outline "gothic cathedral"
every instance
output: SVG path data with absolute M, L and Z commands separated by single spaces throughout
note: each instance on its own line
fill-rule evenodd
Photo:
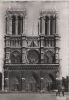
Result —
M 58 44 L 57 46 L 60 37 L 59 36 L 56 31 L 57 31 L 57 13 L 54 11 L 41 11 L 40 14 L 39 18 L 37 20 L 38 24 L 37 27 L 38 31 L 38 35 L 37 36 L 33 35 L 30 36 L 25 34 L 25 26 L 26 28 L 25 22 L 27 18 L 27 14 L 26 11 L 17 11 L 11 10 L 6 12 L 5 22 L 6 24 L 6 33 L 4 38 L 5 40 L 5 52 L 4 69 L 4 89 L 10 91 L 24 91 L 28 92 L 29 91 L 33 92 L 43 90 L 47 91 L 50 89 L 51 89 L 55 88 L 56 78 L 56 74 L 59 68 L 59 49 Z

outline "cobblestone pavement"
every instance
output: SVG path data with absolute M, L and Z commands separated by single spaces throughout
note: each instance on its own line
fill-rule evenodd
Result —
M 3 93 L 5 94 L 0 94 L 0 100 L 69 100 L 69 95 L 65 95 L 64 97 L 62 96 L 56 96 L 54 92 L 54 95 L 53 93 L 51 94 L 47 94 L 43 93 L 45 94 L 41 93 Z
M 69 100 L 69 97 L 67 96 L 62 97 L 64 96 L 58 96 L 57 95 L 56 100 Z

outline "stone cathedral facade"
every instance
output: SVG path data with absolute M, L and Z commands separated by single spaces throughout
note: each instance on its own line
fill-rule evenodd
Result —
M 60 2 L 62 3 L 56 2 L 31 2 L 33 1 L 27 2 L 22 2 L 3 2 L 1 8 L 2 6 L 2 11 L 0 10 L 0 28 L 2 32 L 0 32 L 1 35 L 1 33 L 5 33 L 4 36 L 4 59 L 2 77 L 2 86 L 3 90 L 12 91 L 13 91 L 34 92 L 43 90 L 46 91 L 51 90 L 56 88 L 56 82 L 57 76 L 59 77 L 65 75 L 63 74 L 68 75 L 68 51 L 68 11 L 67 13 L 69 4 L 66 2 Z
M 40 15 L 38 20 L 37 18 L 38 24 L 38 35 L 36 36 L 27 36 L 23 33 L 25 29 L 24 28 L 26 27 L 25 24 L 26 11 L 7 11 L 6 14 L 6 26 L 5 43 L 5 58 L 4 69 L 4 73 L 5 85 L 4 83 L 5 89 L 7 89 L 10 91 L 36 91 L 41 90 L 43 89 L 48 90 L 48 88 L 49 84 L 51 88 L 53 87 L 53 83 L 57 82 L 56 81 L 56 74 L 58 70 L 59 66 L 59 46 L 58 48 L 57 43 L 59 40 L 59 36 L 56 31 L 57 27 L 57 13 L 54 11 L 48 11 L 40 12 Z M 11 35 L 10 33 L 11 31 Z

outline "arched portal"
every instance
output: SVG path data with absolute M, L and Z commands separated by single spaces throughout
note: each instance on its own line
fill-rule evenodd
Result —
M 42 73 L 45 74 L 41 76 L 41 90 L 49 91 L 52 83 L 52 80 L 50 76 L 48 76 L 50 75 L 46 73 Z
M 15 71 L 16 72 L 12 71 L 9 73 L 9 90 L 14 91 L 20 91 L 21 89 L 21 82 L 20 73 L 19 73 Z
M 18 91 L 19 89 L 19 81 L 17 77 L 11 77 L 10 84 L 9 83 L 10 87 L 10 90 L 13 91 Z
M 32 92 L 36 90 L 36 83 L 35 79 L 31 76 L 28 78 L 27 76 L 26 81 L 26 91 L 32 91 Z
M 40 80 L 39 73 L 38 73 L 34 71 L 27 71 L 25 76 L 22 77 L 24 77 L 23 80 L 23 86 L 21 87 L 25 86 L 25 88 L 23 88 L 23 90 L 28 92 L 31 91 L 32 92 L 40 90 Z

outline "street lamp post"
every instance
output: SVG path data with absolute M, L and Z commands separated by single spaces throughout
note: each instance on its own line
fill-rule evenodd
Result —
M 44 79 L 45 78 L 41 77 L 41 86 L 40 84 L 41 88 L 42 91 L 43 88 L 43 84 L 42 84 Z
M 23 86 L 25 83 L 24 84 L 25 78 L 22 78 L 22 92 L 24 88 L 23 87 L 25 86 Z
M 9 89 L 9 79 L 7 78 L 5 78 L 5 83 L 6 81 L 7 85 L 5 89 L 7 92 Z

